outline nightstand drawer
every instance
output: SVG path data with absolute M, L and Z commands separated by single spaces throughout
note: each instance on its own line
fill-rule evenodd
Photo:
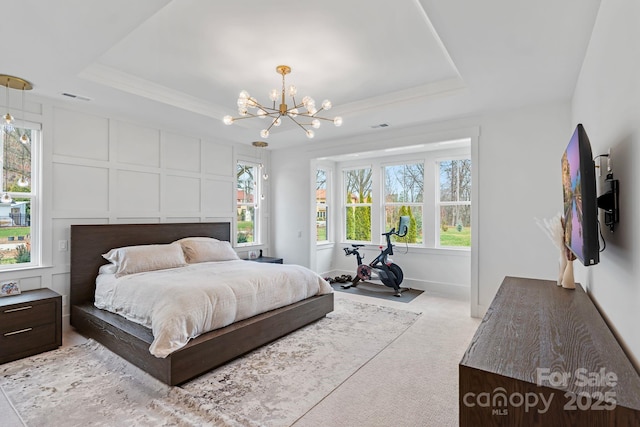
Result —
M 56 325 L 54 321 L 53 323 L 9 331 L 0 335 L 0 363 L 18 358 L 27 356 L 58 347 L 56 340 Z
M 49 323 L 55 323 L 56 309 L 55 302 L 52 300 L 44 302 L 39 302 L 26 303 L 0 308 L 0 333 L 9 332 L 30 327 L 34 327 Z
M 0 364 L 58 348 L 62 343 L 62 296 L 46 287 L 34 290 L 29 290 L 17 295 L 0 298 Z

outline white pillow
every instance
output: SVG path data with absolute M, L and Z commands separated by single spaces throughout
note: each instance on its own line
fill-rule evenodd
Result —
M 99 274 L 115 274 L 117 271 L 117 265 L 113 264 L 105 264 L 101 266 L 100 266 L 98 275 Z
M 205 237 L 199 236 L 197 237 L 188 237 L 177 240 L 172 243 L 181 243 L 179 244 L 198 241 L 207 242 L 213 241 L 216 242 L 220 240 L 210 237 Z
M 112 249 L 107 253 L 102 256 L 117 266 L 116 277 L 120 277 L 124 275 L 156 270 L 181 267 L 186 265 L 183 250 L 179 244 L 173 243 L 169 244 L 144 245 L 124 247 Z
M 216 239 L 204 237 L 192 237 L 179 240 L 173 243 L 179 243 L 182 247 L 185 257 L 187 263 L 195 263 L 217 261 L 227 261 L 240 259 L 228 241 L 220 241 Z

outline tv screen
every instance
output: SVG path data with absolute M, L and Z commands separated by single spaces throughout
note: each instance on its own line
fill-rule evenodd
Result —
M 565 245 L 585 266 L 594 265 L 599 262 L 599 236 L 595 165 L 589 140 L 585 130 L 582 124 L 578 124 L 562 157 L 562 178 L 564 201 Z

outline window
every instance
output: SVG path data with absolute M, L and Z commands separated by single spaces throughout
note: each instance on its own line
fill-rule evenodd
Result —
M 259 165 L 242 161 L 238 161 L 237 168 L 237 243 L 241 245 L 260 244 L 258 214 L 261 200 L 259 184 Z
M 423 244 L 423 238 L 422 226 L 423 218 L 424 169 L 424 163 L 410 163 L 388 166 L 384 166 L 384 206 L 385 232 L 397 226 L 400 216 L 410 216 L 410 222 L 407 234 L 403 237 L 392 236 L 394 241 L 412 244 Z
M 412 247 L 412 251 L 421 252 L 420 248 L 465 249 L 471 249 L 471 211 L 472 173 L 470 139 L 453 140 L 456 146 L 400 154 L 366 153 L 362 159 L 353 159 L 354 155 L 335 159 L 341 172 L 337 177 L 341 182 L 333 187 L 329 179 L 328 187 L 341 189 L 341 194 L 335 199 L 339 204 L 333 217 L 341 223 L 332 237 L 346 243 L 378 244 L 385 241 L 381 234 L 397 227 L 401 216 L 409 216 L 409 226 L 405 237 L 391 236 L 394 243 Z
M 347 170 L 344 171 L 345 207 L 345 234 L 346 240 L 364 241 L 371 242 L 371 217 L 372 195 L 372 168 L 367 168 Z
M 471 243 L 471 159 L 461 159 L 459 160 L 448 160 L 438 162 L 438 170 L 439 192 L 437 207 L 439 219 L 439 246 L 446 247 L 470 247 Z
M 327 188 L 327 171 L 322 169 L 317 169 L 316 172 L 316 238 L 317 242 L 324 242 L 328 241 L 328 212 L 327 195 L 328 197 Z
M 40 131 L 23 125 L 25 127 L 14 127 L 9 130 L 0 131 L 3 139 L 3 148 L 0 154 L 0 161 L 2 165 L 2 189 L 0 201 L 0 242 L 2 246 L 0 253 L 0 268 L 5 269 L 19 266 L 37 265 L 39 261 L 39 248 L 33 232 L 32 224 L 37 224 L 37 189 L 34 184 L 37 180 L 33 167 L 39 145 Z

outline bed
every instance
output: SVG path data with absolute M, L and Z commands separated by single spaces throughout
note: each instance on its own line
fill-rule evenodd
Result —
M 158 244 L 167 244 L 186 237 L 209 237 L 230 241 L 230 223 L 209 223 L 114 224 L 92 225 L 71 225 L 70 301 L 70 323 L 80 333 L 99 342 L 114 352 L 156 378 L 170 385 L 180 384 L 321 318 L 333 310 L 333 294 L 318 295 L 232 324 L 203 334 L 189 341 L 187 345 L 163 358 L 158 358 L 148 351 L 154 338 L 150 329 L 110 312 L 98 309 L 94 304 L 95 282 L 100 267 L 108 262 L 101 256 L 114 248 L 137 245 Z

